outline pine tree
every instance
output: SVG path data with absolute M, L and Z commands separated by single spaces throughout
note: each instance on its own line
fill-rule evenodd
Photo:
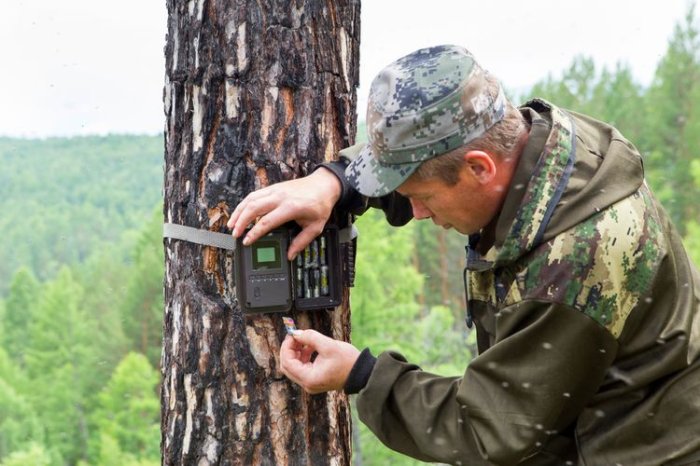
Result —
M 255 188 L 308 174 L 319 163 L 336 157 L 339 150 L 354 142 L 359 47 L 359 0 L 254 2 L 247 0 L 196 2 L 168 1 L 168 32 L 166 55 L 165 111 L 166 115 L 165 221 L 221 233 L 234 206 Z M 285 331 L 279 315 L 244 316 L 237 303 L 229 252 L 176 240 L 166 240 L 165 308 L 161 428 L 164 464 L 190 464 L 203 457 L 210 463 L 250 465 L 327 464 L 347 465 L 350 460 L 350 418 L 347 398 L 341 391 L 309 397 L 280 373 L 278 355 Z M 349 339 L 349 310 L 346 304 L 330 312 L 297 313 L 298 322 L 339 339 Z
M 386 348 L 393 347 L 400 350 L 413 350 L 410 344 L 403 344 L 409 341 L 413 328 L 414 320 L 418 318 L 421 310 L 417 302 L 417 298 L 423 284 L 423 279 L 414 267 L 412 262 L 414 246 L 413 237 L 416 224 L 413 222 L 401 228 L 390 228 L 379 211 L 369 211 L 357 220 L 356 225 L 360 232 L 358 242 L 356 283 L 352 296 L 353 308 L 352 323 L 354 344 L 359 347 Z
M 0 466 L 48 466 L 52 464 L 51 457 L 44 447 L 35 443 L 30 445 L 24 450 L 14 452 L 11 454 L 0 463 Z
M 76 267 L 74 273 L 75 279 L 85 291 L 79 305 L 89 316 L 93 329 L 91 345 L 94 349 L 94 357 L 97 362 L 92 369 L 92 381 L 89 389 L 93 394 L 102 388 L 119 362 L 129 350 L 129 343 L 124 333 L 124 316 L 122 310 L 127 290 L 127 284 L 135 265 L 125 262 L 126 251 L 130 242 L 126 241 L 109 248 L 98 249 L 83 263 Z
M 591 101 L 596 81 L 597 74 L 595 64 L 592 58 L 583 56 L 576 56 L 569 67 L 562 74 L 561 78 L 557 78 L 550 74 L 547 78 L 533 86 L 529 93 L 530 98 L 535 97 L 545 98 L 560 107 L 577 111 L 583 113 L 590 113 L 591 107 Z
M 132 255 L 133 261 L 125 281 L 125 291 L 121 305 L 121 320 L 126 336 L 129 340 L 131 348 L 147 356 L 152 366 L 157 367 L 160 363 L 162 344 L 162 326 L 164 261 L 162 243 L 162 212 L 155 212 L 149 221 L 140 232 Z
M 644 121 L 639 111 L 640 102 L 643 102 L 643 91 L 641 87 L 634 79 L 631 68 L 626 64 L 618 63 L 613 71 L 604 68 L 594 86 L 590 108 L 593 116 L 614 126 L 622 132 L 626 138 L 634 143 L 641 150 L 646 147 L 646 139 L 647 134 L 645 130 Z
M 0 462 L 11 453 L 23 450 L 35 443 L 40 444 L 43 440 L 43 429 L 33 408 L 27 399 L 23 394 L 27 386 L 26 378 L 21 370 L 17 367 L 4 350 L 0 347 Z
M 33 319 L 39 288 L 39 284 L 28 268 L 22 267 L 13 275 L 8 297 L 5 303 L 5 307 L 3 323 L 3 333 L 0 334 L 2 345 L 6 350 L 9 356 L 22 368 L 25 364 L 25 351 L 30 342 L 29 327 Z
M 37 307 L 37 311 L 30 327 L 31 344 L 26 353 L 27 372 L 31 382 L 28 391 L 28 395 L 45 429 L 47 447 L 52 456 L 70 464 L 86 457 L 88 436 L 87 410 L 92 393 L 89 388 L 94 381 L 92 371 L 97 362 L 93 345 L 94 323 L 88 314 L 80 305 L 84 291 L 67 268 L 63 268 L 54 281 L 47 283 Z
M 645 114 L 648 118 L 647 126 L 650 136 L 649 145 L 653 149 L 649 155 L 648 167 L 651 172 L 652 182 L 678 230 L 684 235 L 687 231 L 686 222 L 700 218 L 700 206 L 697 201 L 700 191 L 694 182 L 692 172 L 692 162 L 698 158 L 698 128 L 700 128 L 700 33 L 695 17 L 695 4 L 691 3 L 682 23 L 676 25 L 667 50 L 656 71 L 654 80 L 648 92 L 647 106 Z
M 142 354 L 131 352 L 117 366 L 108 383 L 98 396 L 98 405 L 93 415 L 93 422 L 97 429 L 94 441 L 100 442 L 101 450 L 99 464 L 105 464 L 113 455 L 107 455 L 103 450 L 114 442 L 119 451 L 131 456 L 132 460 L 146 460 L 158 463 L 160 457 L 159 446 L 159 402 L 156 391 L 159 380 L 158 373 L 150 364 L 147 358 Z

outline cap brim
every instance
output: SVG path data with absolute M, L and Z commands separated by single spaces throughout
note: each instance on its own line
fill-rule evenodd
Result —
M 390 193 L 400 186 L 418 167 L 423 162 L 418 162 L 390 165 L 380 163 L 371 151 L 371 146 L 367 143 L 359 152 L 356 158 L 350 163 L 346 169 L 345 174 L 347 180 L 360 194 L 370 197 L 380 197 Z M 351 151 L 357 147 L 354 146 L 345 150 Z

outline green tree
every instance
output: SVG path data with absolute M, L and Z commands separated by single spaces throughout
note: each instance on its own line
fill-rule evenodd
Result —
M 122 464 L 143 460 L 154 462 L 159 461 L 160 426 L 159 422 L 160 406 L 156 391 L 160 376 L 143 354 L 130 352 L 118 365 L 108 383 L 98 396 L 99 404 L 93 415 L 94 423 L 97 427 L 99 434 L 96 439 L 99 443 L 99 465 Z M 121 458 L 120 462 L 115 463 L 115 457 Z
M 540 97 L 551 101 L 561 107 L 578 111 L 584 113 L 589 113 L 592 108 L 591 104 L 597 77 L 595 64 L 592 58 L 579 55 L 574 58 L 569 68 L 564 71 L 561 78 L 556 78 L 550 73 L 545 79 L 534 85 L 529 93 L 530 97 Z
M 0 378 L 0 459 L 4 458 L 13 452 L 19 451 L 29 446 L 32 442 L 41 441 L 43 432 L 40 422 L 29 402 L 6 381 Z
M 684 241 L 686 248 L 687 248 L 691 258 L 696 266 L 700 268 L 700 222 L 696 221 L 692 221 L 687 224 L 687 234 Z
M 423 290 L 418 300 L 427 308 L 440 305 L 451 309 L 458 326 L 463 326 L 465 316 L 464 303 L 464 290 L 462 276 L 462 272 L 465 260 L 465 246 L 469 238 L 453 230 L 445 230 L 437 227 L 429 221 L 417 222 L 414 228 L 414 239 L 416 246 L 414 250 L 413 264 L 423 277 Z
M 3 460 L 0 464 L 0 466 L 49 466 L 51 463 L 51 457 L 41 444 L 31 444 L 27 449 L 20 451 L 16 451 Z
M 4 346 L 1 341 L 3 337 L 2 337 L 5 333 L 5 318 L 6 304 L 4 300 L 0 299 L 0 348 L 4 348 Z
M 687 224 L 687 233 L 685 239 L 685 244 L 695 265 L 700 267 L 700 219 L 691 219 Z M 700 190 L 700 158 L 693 161 L 691 167 L 692 172 L 696 189 Z M 700 135 L 700 129 L 695 134 Z
M 93 345 L 94 322 L 80 305 L 84 291 L 67 268 L 63 268 L 55 279 L 47 284 L 39 302 L 35 316 L 30 326 L 31 344 L 26 353 L 27 372 L 31 380 L 28 395 L 45 428 L 47 449 L 50 453 L 68 463 L 73 464 L 86 456 L 88 434 L 87 410 L 95 382 L 92 372 L 97 362 L 95 358 L 96 351 Z
M 628 64 L 618 63 L 613 71 L 603 68 L 599 73 L 592 58 L 577 55 L 559 80 L 551 75 L 534 85 L 528 94 L 529 98 L 540 97 L 550 101 L 556 105 L 577 112 L 586 114 L 615 126 L 629 139 L 638 145 L 646 140 L 645 121 L 639 110 L 640 103 L 644 93 L 642 87 L 634 80 L 631 69 Z
M 99 454 L 98 460 L 92 465 L 97 466 L 159 466 L 161 463 L 159 459 L 146 459 L 138 457 L 121 449 L 117 440 L 103 432 L 100 436 Z M 86 462 L 77 466 L 89 466 Z
M 700 218 L 700 206 L 697 201 L 700 191 L 693 181 L 692 162 L 698 158 L 700 119 L 700 38 L 695 16 L 695 4 L 691 2 L 682 23 L 676 25 L 666 53 L 659 64 L 652 84 L 648 92 L 646 115 L 648 119 L 650 153 L 649 158 L 650 179 L 676 226 L 684 236 L 687 230 L 687 222 Z
M 23 266 L 13 276 L 5 306 L 3 321 L 3 332 L 1 336 L 2 345 L 13 360 L 22 367 L 24 367 L 25 351 L 30 341 L 29 326 L 32 321 L 39 291 L 39 284 L 30 270 Z
M 413 320 L 418 317 L 420 310 L 417 298 L 422 286 L 422 278 L 412 264 L 413 248 L 413 223 L 401 228 L 392 228 L 387 225 L 378 211 L 372 210 L 362 216 L 356 224 L 360 232 L 358 242 L 356 282 L 352 295 L 352 318 L 353 342 L 360 346 L 379 347 L 384 348 L 391 347 L 400 350 L 409 348 Z
M 79 305 L 88 314 L 94 329 L 92 344 L 96 364 L 93 368 L 91 390 L 98 391 L 102 388 L 119 362 L 129 350 L 129 342 L 124 332 L 122 308 L 133 265 L 124 260 L 129 255 L 124 252 L 136 241 L 128 240 L 108 249 L 98 249 L 82 264 L 74 269 L 76 281 L 86 290 Z
M 643 94 L 643 88 L 634 80 L 631 68 L 626 64 L 618 63 L 612 72 L 604 68 L 595 84 L 589 107 L 591 115 L 612 125 L 619 129 L 628 139 L 641 148 L 645 145 L 647 132 L 645 131 L 644 120 L 639 113 L 639 104 L 642 100 Z
M 0 460 L 7 458 L 9 454 L 28 448 L 36 442 L 41 443 L 43 439 L 43 430 L 38 418 L 29 402 L 22 394 L 27 385 L 25 377 L 21 370 L 17 367 L 4 350 L 0 347 Z
M 163 293 L 164 260 L 162 242 L 162 225 L 163 221 L 161 207 L 152 214 L 150 220 L 139 233 L 138 239 L 132 254 L 133 262 L 126 279 L 125 295 L 121 307 L 122 320 L 125 332 L 132 348 L 136 349 L 147 356 L 151 364 L 155 367 L 159 366 L 161 353 L 163 307 L 164 309 Z

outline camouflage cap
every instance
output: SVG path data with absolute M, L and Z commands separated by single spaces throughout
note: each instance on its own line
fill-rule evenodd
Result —
M 486 73 L 466 49 L 451 44 L 418 50 L 388 65 L 374 79 L 370 89 L 367 113 L 368 144 L 351 147 L 339 152 L 349 158 L 357 154 L 345 172 L 346 178 L 361 194 L 371 197 L 383 196 L 397 188 L 425 161 L 458 148 L 479 137 L 504 116 L 506 100 L 502 88 L 494 99 L 487 90 Z

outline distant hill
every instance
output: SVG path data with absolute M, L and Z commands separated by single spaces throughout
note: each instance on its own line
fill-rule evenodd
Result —
M 161 204 L 163 176 L 163 135 L 155 136 L 112 135 L 103 137 L 52 138 L 39 140 L 0 138 L 0 229 L 2 236 L 0 247 L 0 296 L 6 291 L 10 277 L 19 266 L 26 265 L 42 280 L 52 277 L 61 264 L 72 264 L 82 260 L 94 249 L 100 247 L 113 249 L 116 254 L 125 254 L 125 249 L 115 245 L 125 240 L 124 233 L 132 229 L 138 230 L 143 223 L 150 219 L 153 212 Z

